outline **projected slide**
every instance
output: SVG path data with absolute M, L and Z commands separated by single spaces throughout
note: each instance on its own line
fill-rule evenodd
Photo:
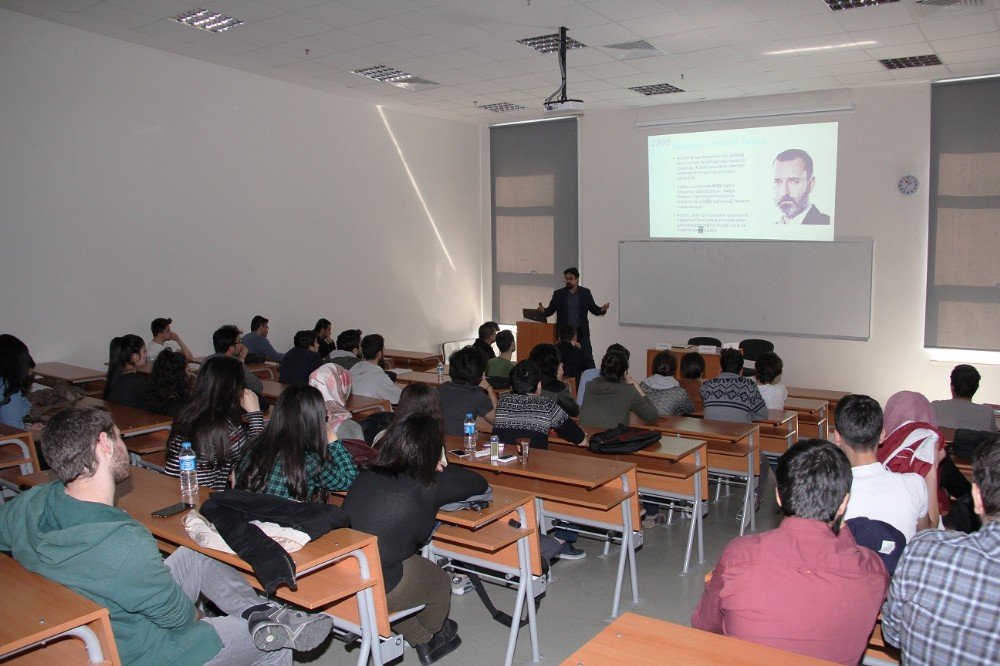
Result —
M 662 238 L 816 240 L 834 240 L 838 124 L 834 122 L 652 136 L 648 137 L 650 236 Z

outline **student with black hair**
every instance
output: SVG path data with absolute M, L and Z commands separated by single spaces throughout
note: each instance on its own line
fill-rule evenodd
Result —
M 318 352 L 323 359 L 326 359 L 331 351 L 335 350 L 335 342 L 332 336 L 332 323 L 328 320 L 324 318 L 320 318 L 316 323 L 313 330 L 318 343 Z
M 562 363 L 564 376 L 573 378 L 575 382 L 579 385 L 581 374 L 587 365 L 584 352 L 578 340 L 577 328 L 567 324 L 559 325 L 557 330 L 559 341 L 556 346 Z
M 514 336 L 512 332 L 507 330 L 503 330 L 496 334 L 495 340 L 497 347 L 500 351 L 500 355 L 488 360 L 486 370 L 486 376 L 492 378 L 508 378 L 514 366 L 512 359 L 513 354 L 516 350 L 516 346 Z
M 384 352 L 384 337 L 378 334 L 369 334 L 362 339 L 360 345 L 362 360 L 350 368 L 354 394 L 362 396 L 388 400 L 393 406 L 399 402 L 401 390 L 394 382 L 380 365 Z
M 349 369 L 355 364 L 360 361 L 362 332 L 360 329 L 347 329 L 338 334 L 336 341 L 336 350 L 332 350 L 329 354 L 330 360 L 343 367 Z
M 742 376 L 743 356 L 739 349 L 722 349 L 720 357 L 721 372 L 718 376 L 704 382 L 701 387 L 701 396 L 704 403 L 704 418 L 708 419 L 744 423 L 750 423 L 755 419 L 764 419 L 767 415 L 767 406 L 754 379 Z
M 193 360 L 193 355 L 178 334 L 172 330 L 172 319 L 160 317 L 153 320 L 150 325 L 152 337 L 147 346 L 147 357 L 150 362 L 155 361 L 161 351 L 165 349 L 170 349 L 181 354 L 189 362 Z
M 601 364 L 600 376 L 588 383 L 586 401 L 581 405 L 580 420 L 581 425 L 605 428 L 613 428 L 621 424 L 628 425 L 631 413 L 635 413 L 639 418 L 648 423 L 654 423 L 659 417 L 656 407 L 645 393 L 639 382 L 628 373 L 629 363 L 628 357 L 613 348 L 605 354 Z
M 850 530 L 840 525 L 849 502 L 852 478 L 850 462 L 841 450 L 827 440 L 811 439 L 796 443 L 778 459 L 777 472 L 777 501 L 785 517 L 776 530 L 736 538 L 727 545 L 720 557 L 691 620 L 692 627 L 851 666 L 860 663 L 888 586 L 889 576 L 878 554 L 857 544 Z
M 422 665 L 430 665 L 461 646 L 457 623 L 449 618 L 451 593 L 450 577 L 439 566 L 419 554 L 419 549 L 430 537 L 435 526 L 437 510 L 442 506 L 486 491 L 487 483 L 482 476 L 456 465 L 442 466 L 440 454 L 445 441 L 440 421 L 430 414 L 411 413 L 393 421 L 381 442 L 378 456 L 368 469 L 362 470 L 348 492 L 342 507 L 350 514 L 353 528 L 376 536 L 386 590 L 386 602 L 390 613 L 420 605 L 424 608 L 392 625 L 416 651 Z M 472 354 L 481 359 L 479 351 L 468 349 Z
M 31 407 L 28 397 L 33 379 L 32 370 L 35 364 L 26 345 L 18 338 L 9 334 L 1 334 L 0 339 L 0 423 L 19 429 L 26 428 L 24 417 L 29 414 Z
M 704 357 L 699 352 L 688 352 L 681 357 L 678 382 L 688 395 L 694 406 L 694 413 L 703 413 L 704 405 L 701 395 L 701 387 L 706 368 Z
M 243 367 L 244 381 L 245 386 L 256 394 L 259 402 L 263 403 L 262 395 L 263 387 L 261 379 L 252 373 L 245 365 L 245 360 L 248 354 L 248 349 L 241 339 L 241 333 L 237 326 L 229 324 L 219 327 L 213 334 L 213 346 L 215 353 L 206 357 L 205 361 L 218 356 L 227 356 L 237 359 Z
M 279 367 L 279 381 L 288 384 L 304 384 L 308 382 L 310 374 L 322 364 L 322 358 L 319 352 L 319 345 L 314 331 L 303 330 L 297 332 L 294 337 L 294 347 L 286 353 Z
M 296 385 L 288 388 L 279 396 L 263 433 L 250 445 L 237 466 L 235 488 L 307 502 L 326 502 L 330 492 L 348 490 L 357 475 L 357 470 L 351 457 L 337 438 L 335 429 L 329 426 L 323 397 L 318 389 L 307 385 Z
M 146 403 L 146 409 L 151 412 L 175 417 L 190 399 L 190 377 L 187 371 L 187 361 L 183 355 L 168 348 L 162 350 L 153 364 L 148 384 L 148 389 Z
M 511 392 L 501 395 L 498 399 L 493 426 L 493 434 L 498 435 L 505 444 L 514 444 L 518 438 L 529 438 L 531 448 L 547 449 L 550 429 L 561 438 L 581 446 L 587 446 L 585 433 L 554 400 L 542 394 L 541 374 L 535 362 L 528 360 L 519 362 L 511 373 Z
M 439 393 L 445 433 L 449 435 L 462 435 L 465 416 L 471 413 L 474 419 L 482 419 L 481 427 L 493 423 L 497 399 L 493 389 L 484 377 L 486 362 L 481 352 L 470 345 L 453 352 L 449 358 L 449 371 L 450 381 L 443 383 L 439 388 Z
M 269 319 L 259 315 L 255 315 L 252 319 L 250 328 L 251 332 L 243 336 L 242 340 L 244 345 L 247 347 L 249 355 L 276 362 L 282 361 L 284 355 L 276 350 L 267 338 L 269 331 Z
M 499 330 L 499 326 L 494 322 L 490 321 L 482 324 L 478 329 L 477 338 L 471 345 L 482 353 L 486 362 L 497 357 L 492 345 L 496 340 Z
M 941 427 L 960 428 L 991 432 L 997 432 L 996 420 L 992 406 L 974 403 L 972 399 L 979 388 L 981 377 L 975 366 L 961 364 L 954 367 L 950 376 L 951 400 L 936 400 L 931 403 L 937 419 L 937 425 Z
M 112 338 L 109 347 L 109 359 L 103 398 L 108 401 L 142 410 L 146 409 L 148 385 L 146 376 L 138 372 L 138 368 L 146 364 L 146 345 L 140 336 L 130 334 Z
M 659 416 L 663 417 L 668 416 L 691 414 L 694 410 L 694 405 L 687 393 L 680 385 L 675 377 L 676 365 L 676 360 L 673 354 L 667 350 L 659 352 L 654 358 L 652 364 L 653 374 L 641 381 L 641 386 L 657 409 Z
M 545 343 L 536 345 L 528 358 L 538 367 L 541 375 L 542 395 L 553 399 L 571 418 L 579 415 L 580 407 L 570 391 L 568 386 L 563 380 L 563 371 L 560 355 L 555 345 Z
M 787 389 L 781 381 L 781 376 L 783 372 L 783 361 L 775 352 L 762 352 L 755 361 L 754 379 L 768 409 L 783 409 L 788 395 Z

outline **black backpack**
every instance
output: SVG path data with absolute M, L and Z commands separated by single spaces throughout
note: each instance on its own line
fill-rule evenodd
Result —
M 662 433 L 652 430 L 627 426 L 621 423 L 617 427 L 591 436 L 589 443 L 590 451 L 603 454 L 624 454 L 637 452 L 661 440 Z

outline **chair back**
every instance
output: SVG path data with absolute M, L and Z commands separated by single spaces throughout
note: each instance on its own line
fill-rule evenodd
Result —
M 476 339 L 464 339 L 466 340 L 447 341 L 442 343 L 442 347 L 443 363 L 447 364 L 449 358 L 452 353 L 464 347 L 472 344 Z
M 746 339 L 738 343 L 744 357 L 744 376 L 751 377 L 755 376 L 755 363 L 760 354 L 767 352 L 773 352 L 774 348 L 774 344 L 769 341 L 761 339 Z
M 688 345 L 699 346 L 710 346 L 721 347 L 722 343 L 720 339 L 706 336 L 700 336 L 696 337 L 693 337 L 688 340 Z

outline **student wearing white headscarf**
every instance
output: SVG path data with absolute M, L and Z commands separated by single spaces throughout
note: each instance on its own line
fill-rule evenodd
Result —
M 351 394 L 352 386 L 352 378 L 349 370 L 339 365 L 332 363 L 325 363 L 310 374 L 308 383 L 319 390 L 323 397 L 326 407 L 328 427 L 334 431 L 338 439 L 342 440 L 347 439 L 364 440 L 364 435 L 360 424 L 353 419 L 350 411 L 346 408 L 346 404 Z

